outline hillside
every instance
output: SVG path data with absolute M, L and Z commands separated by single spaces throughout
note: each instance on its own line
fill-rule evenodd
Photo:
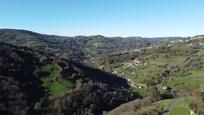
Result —
M 130 37 L 126 38 L 118 37 L 107 37 L 99 35 L 93 36 L 86 36 L 66 37 L 62 36 L 50 35 L 41 34 L 25 30 L 5 29 L 0 29 L 0 42 L 2 42 L 20 46 L 24 46 L 36 49 L 47 52 L 50 55 L 59 56 L 64 58 L 68 58 L 79 62 L 80 61 L 82 62 L 86 60 L 90 60 L 96 56 L 100 54 L 118 52 L 116 51 L 121 51 L 129 49 L 132 49 L 146 45 L 150 43 L 154 44 L 171 39 L 178 39 L 176 38 L 156 38 L 152 39 L 152 38 Z
M 114 37 L 110 38 L 99 35 L 93 36 L 85 36 L 67 37 L 51 35 L 46 35 L 24 30 L 1 29 L 0 32 L 0 86 L 2 87 L 0 90 L 0 114 L 9 114 L 14 115 L 29 114 L 52 114 L 56 115 L 60 114 L 65 115 L 102 115 L 100 114 L 109 115 L 159 115 L 163 114 L 176 115 L 190 115 L 190 112 L 200 115 L 203 115 L 204 99 L 204 37 L 201 35 L 184 38 L 177 37 L 157 38 L 151 38 L 129 37 L 128 38 Z
M 171 41 L 157 45 L 139 49 L 135 52 L 130 51 L 126 53 L 122 54 L 107 55 L 98 59 L 98 63 L 99 67 L 104 66 L 103 70 L 107 71 L 106 68 L 110 68 L 109 71 L 117 75 L 125 76 L 137 83 L 149 85 L 168 86 L 174 85 L 169 81 L 173 80 L 174 83 L 177 87 L 183 83 L 177 83 L 181 76 L 187 76 L 187 78 L 181 78 L 182 80 L 186 80 L 192 78 L 190 77 L 197 76 L 200 84 L 203 84 L 202 79 L 198 76 L 202 76 L 203 66 L 203 53 L 204 49 L 203 44 L 204 44 L 203 39 L 185 39 L 181 42 Z M 185 84 L 186 86 L 194 86 L 195 89 L 198 84 L 188 84 L 190 85 Z M 189 89 L 186 87 L 182 88 L 182 87 L 178 88 L 186 91 Z M 189 90 L 192 91 L 193 89 Z
M 47 54 L 25 47 L 15 46 L 3 43 L 0 43 L 0 84 L 1 88 L 0 90 L 1 94 L 0 99 L 0 114 L 13 114 L 17 115 L 28 114 L 46 114 L 51 112 L 54 113 L 60 112 L 65 113 L 69 110 L 63 107 L 68 106 L 66 107 L 74 106 L 71 104 L 77 103 L 81 96 L 87 94 L 92 95 L 91 97 L 93 97 L 100 94 L 102 97 L 94 97 L 99 102 L 92 101 L 93 105 L 101 104 L 100 111 L 97 105 L 91 108 L 90 109 L 89 105 L 90 97 L 83 98 L 84 103 L 79 106 L 70 108 L 69 111 L 73 114 L 77 112 L 85 113 L 85 106 L 87 106 L 86 111 L 89 107 L 89 112 L 93 112 L 98 114 L 105 110 L 109 110 L 123 103 L 140 97 L 137 93 L 132 93 L 126 90 L 130 87 L 129 86 L 126 80 L 111 74 L 103 72 L 99 70 L 84 66 L 68 60 L 55 57 L 47 57 Z M 53 103 L 56 105 L 67 103 L 66 105 L 62 106 L 54 106 Z M 69 98 L 73 98 L 76 100 L 66 100 Z M 102 101 L 104 97 L 107 101 Z M 109 97 L 108 98 L 102 96 L 105 95 Z M 110 103 L 112 99 L 112 101 L 116 103 Z
M 175 115 L 179 111 L 185 112 L 181 115 L 189 115 L 192 108 L 191 104 L 195 101 L 196 107 L 192 109 L 196 109 L 197 113 L 203 114 L 203 111 L 201 109 L 203 106 L 203 87 L 204 81 L 203 60 L 204 42 L 204 38 L 196 36 L 194 37 L 177 40 L 173 40 L 156 45 L 142 48 L 136 50 L 125 52 L 120 52 L 102 57 L 99 57 L 96 66 L 97 67 L 103 70 L 108 71 L 116 75 L 125 77 L 129 81 L 131 82 L 132 90 L 139 93 L 144 96 L 149 96 L 149 93 L 153 91 L 152 89 L 156 88 L 158 93 L 161 95 L 161 100 L 158 102 L 149 102 L 148 107 L 152 110 L 153 103 L 156 103 L 156 107 L 161 109 L 164 113 L 167 111 L 168 106 L 172 106 L 171 115 Z M 123 109 L 127 106 L 132 106 L 130 104 L 119 107 L 110 114 L 117 113 L 117 110 Z M 132 112 L 123 110 L 123 112 L 129 112 L 129 114 L 134 114 L 139 113 L 135 110 L 131 110 Z M 145 109 L 143 113 L 153 114 Z M 169 103 L 168 99 L 175 100 L 177 101 Z M 166 108 L 163 106 L 168 103 Z M 158 114 L 157 112 L 154 114 Z M 181 101 L 186 100 L 188 101 Z

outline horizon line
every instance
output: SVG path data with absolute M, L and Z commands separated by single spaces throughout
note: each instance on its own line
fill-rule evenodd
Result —
M 175 36 L 177 35 L 173 36 L 174 35 L 168 36 L 139 36 L 133 35 L 127 36 L 119 35 L 119 36 L 117 35 L 109 36 L 101 34 L 92 34 L 86 35 L 82 34 L 76 35 L 64 35 L 66 34 L 61 35 L 56 33 L 52 33 L 42 32 L 34 30 L 21 28 L 0 28 L 0 30 L 7 30 L 5 29 L 10 30 L 25 31 L 27 31 L 39 34 L 53 36 L 68 37 L 87 37 L 98 36 L 102 36 L 108 38 L 114 38 L 118 37 L 125 38 L 129 38 L 133 37 L 138 38 L 186 38 L 191 37 L 200 36 L 204 35 L 204 34 L 199 34 L 180 36 Z

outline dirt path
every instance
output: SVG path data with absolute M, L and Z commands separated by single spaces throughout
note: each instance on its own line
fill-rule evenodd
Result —
M 167 109 L 167 111 L 162 114 L 165 115 L 170 115 L 170 114 L 174 107 L 177 101 L 177 99 L 174 99 Z

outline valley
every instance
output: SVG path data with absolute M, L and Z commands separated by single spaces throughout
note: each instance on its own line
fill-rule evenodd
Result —
M 180 37 L 149 38 L 133 37 L 107 37 L 99 35 L 93 36 L 82 36 L 70 37 L 41 34 L 25 30 L 4 29 L 0 29 L 0 81 L 1 91 L 0 102 L 0 114 L 19 115 L 25 114 L 42 115 L 110 115 L 203 115 L 204 99 L 204 36 Z

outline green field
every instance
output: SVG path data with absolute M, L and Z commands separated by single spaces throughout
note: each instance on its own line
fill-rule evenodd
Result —
M 59 65 L 53 64 L 47 64 L 49 65 L 45 65 L 41 67 L 40 67 L 38 71 L 39 71 L 46 74 L 46 76 L 42 76 L 43 86 L 44 87 L 45 87 L 51 96 L 58 96 L 63 93 L 63 92 L 68 91 L 74 87 L 74 83 L 71 81 L 58 78 L 60 77 L 60 67 L 57 66 Z
M 170 113 L 170 115 L 191 115 L 189 109 L 182 107 L 178 107 L 180 108 L 174 108 Z
M 144 96 L 144 97 L 149 95 L 148 89 L 146 88 L 138 88 L 134 87 L 132 90 L 132 92 L 136 92 L 143 96 Z
M 181 64 L 185 61 L 186 57 L 187 56 L 175 56 L 165 57 L 165 55 L 163 54 L 159 54 L 153 57 L 151 56 L 146 56 L 148 57 L 144 59 L 147 64 L 147 65 L 143 67 L 139 67 L 139 66 L 135 68 L 130 67 L 125 64 L 121 64 L 123 65 L 119 67 L 114 69 L 120 73 L 122 73 L 123 72 L 126 77 L 133 80 L 133 81 L 138 82 L 142 81 L 146 79 L 160 75 L 161 73 L 167 65 L 169 67 Z
M 176 76 L 176 77 L 174 76 L 170 79 L 167 81 L 167 85 L 172 87 L 175 90 L 180 90 L 191 91 L 193 89 L 199 89 L 202 84 L 204 84 L 204 78 L 203 80 L 204 72 L 197 70 L 192 70 L 189 72 L 191 73 L 185 76 Z
M 170 115 L 190 115 L 190 110 L 188 106 L 193 100 L 193 98 L 189 98 L 191 97 L 187 98 L 182 98 L 174 99 L 174 101 L 173 103 L 173 99 L 167 99 L 163 100 L 153 103 L 154 106 L 160 109 L 161 109 L 162 113 L 163 112 L 167 111 L 168 107 L 172 106 L 172 111 L 170 111 Z
M 170 99 L 164 99 L 166 100 L 162 100 L 154 103 L 152 104 L 158 108 L 160 108 L 163 112 L 166 111 L 172 102 L 174 100 Z

